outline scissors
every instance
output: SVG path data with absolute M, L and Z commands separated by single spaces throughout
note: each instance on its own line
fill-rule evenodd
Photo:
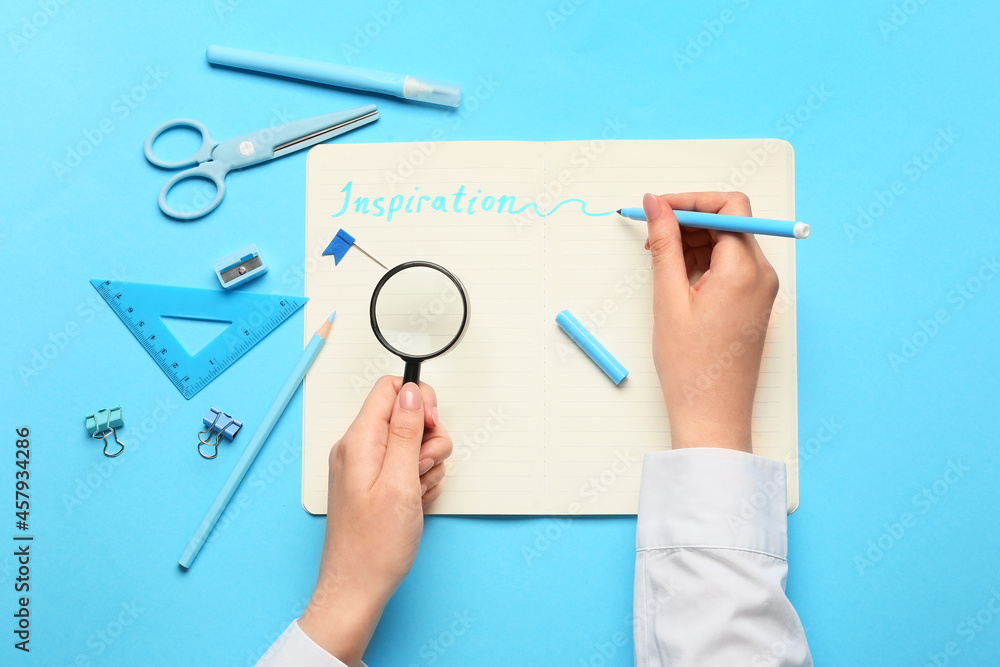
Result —
M 215 209 L 223 199 L 225 192 L 225 176 L 231 171 L 264 162 L 309 147 L 377 120 L 379 116 L 376 104 L 307 118 L 267 128 L 220 143 L 212 139 L 207 128 L 200 122 L 189 119 L 177 119 L 166 122 L 155 128 L 145 140 L 144 153 L 149 162 L 161 168 L 174 169 L 196 165 L 176 174 L 166 181 L 158 196 L 159 207 L 164 214 L 180 220 L 192 220 L 203 216 Z M 153 143 L 163 132 L 177 127 L 190 127 L 201 133 L 202 143 L 199 149 L 187 159 L 176 161 L 166 161 L 153 154 Z M 216 187 L 216 195 L 208 205 L 198 211 L 186 212 L 174 210 L 167 202 L 167 194 L 179 181 L 195 178 L 212 181 Z

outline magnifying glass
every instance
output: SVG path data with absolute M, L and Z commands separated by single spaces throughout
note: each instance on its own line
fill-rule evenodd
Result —
M 458 344 L 466 332 L 469 321 L 469 300 L 465 288 L 456 276 L 440 265 L 425 261 L 411 261 L 399 265 L 387 271 L 375 287 L 370 304 L 370 321 L 375 336 L 384 347 L 405 362 L 403 381 L 419 383 L 421 362 L 441 355 Z

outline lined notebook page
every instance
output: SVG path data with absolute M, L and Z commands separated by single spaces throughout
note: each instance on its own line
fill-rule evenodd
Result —
M 643 454 L 669 448 L 670 438 L 664 402 L 651 355 L 652 309 L 652 273 L 649 253 L 645 250 L 646 224 L 617 216 L 593 217 L 582 214 L 578 203 L 566 203 L 545 218 L 547 327 L 546 376 L 547 479 L 553 480 L 553 504 L 557 514 L 581 505 L 584 513 L 635 513 Z M 754 140 L 718 141 L 583 141 L 546 143 L 544 178 L 556 202 L 574 198 L 585 201 L 589 212 L 603 212 L 629 205 L 640 206 L 644 192 L 658 193 L 738 189 L 749 195 L 755 216 L 794 220 L 794 168 L 791 147 L 785 142 Z M 779 276 L 781 292 L 766 332 L 763 362 L 756 397 L 752 427 L 755 453 L 788 463 L 789 509 L 798 505 L 797 456 L 797 411 L 794 240 L 762 236 L 757 239 Z M 630 372 L 618 388 L 594 368 L 594 363 L 559 330 L 552 318 L 564 307 L 574 313 Z M 725 372 L 721 365 L 704 369 L 706 383 Z M 744 172 L 753 172 L 743 183 Z
M 460 142 L 435 144 L 431 153 L 418 144 L 328 144 L 310 150 L 307 170 L 306 337 L 328 313 L 337 310 L 332 337 L 305 380 L 302 505 L 313 514 L 326 512 L 327 459 L 330 446 L 346 430 L 375 380 L 382 374 L 402 374 L 402 363 L 380 347 L 369 327 L 368 302 L 383 269 L 353 248 L 338 265 L 320 253 L 341 227 L 356 237 L 358 245 L 389 266 L 417 258 L 445 265 L 463 280 L 473 306 L 469 329 L 459 348 L 424 364 L 422 378 L 437 390 L 440 415 L 456 443 L 444 491 L 431 512 L 445 514 L 600 514 L 636 512 L 642 454 L 669 448 L 669 428 L 651 357 L 651 275 L 643 225 L 614 216 L 591 217 L 581 213 L 579 198 L 593 214 L 640 202 L 643 193 L 726 188 L 737 168 L 763 148 L 762 140 L 694 142 Z M 794 241 L 759 239 L 780 277 L 783 291 L 769 327 L 753 425 L 756 452 L 789 463 L 789 503 L 797 506 L 797 475 L 794 286 Z M 734 183 L 751 196 L 756 216 L 793 219 L 793 167 L 790 146 L 774 141 L 747 183 Z M 631 372 L 618 388 L 555 326 L 554 315 L 565 307 L 578 316 Z M 517 200 L 499 215 L 496 201 L 504 194 Z M 397 195 L 405 206 L 388 219 L 389 202 Z
M 456 513 L 533 512 L 544 481 L 543 419 L 542 344 L 543 225 L 539 221 L 516 228 L 509 216 L 465 213 L 468 195 L 459 203 L 462 213 L 433 211 L 424 200 L 420 214 L 395 214 L 392 220 L 356 212 L 353 204 L 339 217 L 347 182 L 355 195 L 389 202 L 393 196 L 446 196 L 448 211 L 454 211 L 454 194 L 462 185 L 473 196 L 478 189 L 504 193 L 525 201 L 534 197 L 543 175 L 542 143 L 492 143 L 487 151 L 478 151 L 474 145 L 438 144 L 432 157 L 412 174 L 400 175 L 401 158 L 420 160 L 425 154 L 416 144 L 322 145 L 309 151 L 307 173 L 307 293 L 306 329 L 333 310 L 337 310 L 330 341 L 308 374 L 305 384 L 303 440 L 303 506 L 312 513 L 326 512 L 327 459 L 330 446 L 346 430 L 379 375 L 402 375 L 403 363 L 380 346 L 370 328 L 368 309 L 373 288 L 384 271 L 354 248 L 335 266 L 332 258 L 320 254 L 341 227 L 356 237 L 356 243 L 389 267 L 414 259 L 434 261 L 455 273 L 466 287 L 472 307 L 469 329 L 459 347 L 423 365 L 421 377 L 437 391 L 440 417 L 455 441 L 449 483 L 435 509 Z M 528 224 L 536 217 L 530 213 L 520 217 Z

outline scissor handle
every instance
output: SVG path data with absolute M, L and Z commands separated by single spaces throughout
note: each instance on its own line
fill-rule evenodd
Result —
M 205 125 L 192 119 L 175 119 L 166 122 L 155 128 L 147 137 L 144 144 L 144 153 L 147 160 L 158 167 L 170 169 L 179 168 L 205 162 L 211 158 L 212 151 L 219 142 L 214 141 Z M 158 137 L 165 132 L 176 127 L 189 127 L 198 131 L 201 135 L 202 145 L 188 158 L 176 161 L 167 161 L 157 157 L 153 151 L 153 144 Z
M 163 213 L 171 217 L 182 220 L 192 220 L 203 216 L 215 209 L 222 200 L 225 192 L 225 185 L 224 178 L 229 169 L 226 165 L 210 161 L 178 173 L 168 179 L 159 193 L 158 200 L 159 207 Z M 167 202 L 167 195 L 171 188 L 179 182 L 194 178 L 211 181 L 215 184 L 216 194 L 213 200 L 204 207 L 198 210 L 187 212 L 178 211 L 169 206 Z

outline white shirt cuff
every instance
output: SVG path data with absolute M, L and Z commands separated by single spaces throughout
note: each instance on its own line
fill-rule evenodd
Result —
M 347 667 L 344 663 L 333 656 L 317 644 L 300 628 L 296 619 L 290 625 L 259 660 L 256 667 Z M 360 663 L 361 667 L 365 667 L 364 663 Z
M 690 547 L 729 548 L 762 553 L 787 560 L 787 509 L 785 464 L 770 459 L 734 450 L 707 447 L 684 449 L 646 454 L 643 461 L 637 528 L 637 549 L 665 549 Z

